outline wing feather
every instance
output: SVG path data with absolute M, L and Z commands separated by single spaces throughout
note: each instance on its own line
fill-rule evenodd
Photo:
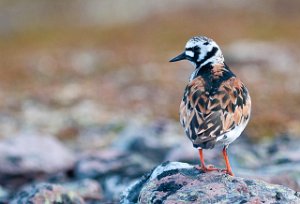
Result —
M 220 136 L 235 128 L 237 126 L 249 118 L 251 105 L 250 97 L 246 88 L 240 80 L 234 76 L 221 83 L 218 89 L 212 93 L 206 90 L 205 81 L 200 76 L 191 81 L 186 88 L 185 93 L 180 108 L 180 119 L 181 123 L 185 129 L 187 135 L 195 145 L 200 145 L 205 143 L 215 141 Z

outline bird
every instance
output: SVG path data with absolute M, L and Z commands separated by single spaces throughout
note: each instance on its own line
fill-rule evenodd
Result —
M 227 150 L 230 144 L 239 137 L 247 125 L 250 119 L 251 107 L 251 99 L 248 90 L 241 80 L 233 73 L 226 63 L 222 52 L 218 44 L 213 40 L 204 36 L 196 36 L 188 40 L 185 46 L 184 52 L 169 61 L 174 62 L 183 60 L 187 60 L 193 64 L 194 68 L 184 92 L 179 110 L 180 122 L 184 129 L 186 135 L 191 141 L 194 147 L 198 149 L 201 164 L 197 167 L 205 172 L 214 171 L 221 171 L 232 176 L 234 176 L 228 157 Z M 222 153 L 225 161 L 226 169 L 220 170 L 211 165 L 205 165 L 203 149 L 210 149 L 222 145 Z

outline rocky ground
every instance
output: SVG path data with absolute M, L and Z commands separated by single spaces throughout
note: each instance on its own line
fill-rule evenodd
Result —
M 137 203 L 141 204 L 146 203 L 160 204 L 161 203 L 170 204 L 175 203 L 179 204 L 190 203 L 192 204 L 201 203 L 207 204 L 212 203 L 268 203 L 285 203 L 296 204 L 300 202 L 300 193 L 283 186 L 269 184 L 258 180 L 244 179 L 227 175 L 221 172 L 213 172 L 205 173 L 186 163 L 172 162 L 164 162 L 125 191 L 122 198 L 121 203 L 128 204 Z
M 198 164 L 197 152 L 182 134 L 176 122 L 165 120 L 150 122 L 141 120 L 129 121 L 117 129 L 118 124 L 111 124 L 97 128 L 93 127 L 85 131 L 84 140 L 80 145 L 74 145 L 74 142 L 61 142 L 54 137 L 35 133 L 20 134 L 12 138 L 1 140 L 0 145 L 0 181 L 1 185 L 0 198 L 2 203 L 13 202 L 27 202 L 41 199 L 52 201 L 64 200 L 73 203 L 119 203 L 122 194 L 130 185 L 163 161 L 179 161 L 191 164 Z M 260 179 L 271 183 L 284 185 L 296 191 L 300 190 L 300 151 L 298 147 L 299 139 L 286 135 L 282 135 L 276 139 L 267 141 L 257 144 L 249 142 L 244 134 L 237 142 L 230 146 L 229 153 L 235 175 L 247 179 Z M 207 163 L 211 163 L 221 168 L 225 167 L 221 156 L 221 148 L 205 151 Z M 110 145 L 106 147 L 101 147 L 102 140 L 108 140 Z M 217 174 L 218 178 L 223 178 L 221 174 Z

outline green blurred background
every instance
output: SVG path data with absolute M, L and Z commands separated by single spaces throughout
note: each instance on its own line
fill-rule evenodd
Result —
M 300 23 L 300 1 L 294 0 L 285 1 L 281 0 L 250 1 L 242 0 L 217 1 L 203 0 L 150 0 L 133 0 L 97 1 L 63 0 L 57 1 L 35 0 L 20 1 L 14 0 L 1 0 L 0 5 L 0 137 L 9 137 L 19 131 L 36 130 L 55 135 L 63 139 L 73 139 L 78 135 L 82 127 L 100 124 L 117 123 L 142 118 L 150 121 L 165 118 L 178 121 L 178 110 L 182 94 L 192 68 L 188 62 L 172 64 L 168 63 L 169 59 L 182 51 L 187 40 L 194 35 L 205 35 L 214 39 L 222 48 L 228 65 L 244 82 L 249 88 L 253 103 L 252 119 L 245 133 L 255 140 L 261 138 L 270 137 L 283 133 L 300 135 L 300 69 L 299 65 Z

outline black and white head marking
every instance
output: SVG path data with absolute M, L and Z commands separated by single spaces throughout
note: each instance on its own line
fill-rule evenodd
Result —
M 222 52 L 220 48 L 216 43 L 216 42 L 209 38 L 202 36 L 198 36 L 190 39 L 186 44 L 184 52 L 174 58 L 170 60 L 170 62 L 174 62 L 182 60 L 188 60 L 194 65 L 195 69 L 191 75 L 190 80 L 194 79 L 194 78 L 198 73 L 201 68 L 207 65 L 224 64 L 224 58 Z
M 186 59 L 187 59 L 196 67 L 194 68 L 199 68 L 209 63 L 214 64 L 218 63 L 222 63 L 224 62 L 224 58 L 222 54 L 222 52 L 218 45 L 217 46 L 216 42 L 211 39 L 204 36 L 198 36 L 192 38 L 186 43 L 185 50 Z

